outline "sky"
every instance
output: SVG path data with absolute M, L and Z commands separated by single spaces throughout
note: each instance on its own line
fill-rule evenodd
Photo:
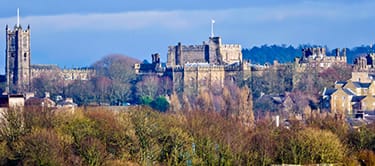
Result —
M 250 0 L 179 0 L 87 0 L 1 0 L 0 11 L 0 69 L 4 69 L 5 53 L 5 29 L 6 23 L 12 27 L 17 23 L 16 13 L 18 7 L 20 10 L 20 22 L 23 27 L 31 26 L 31 48 L 32 64 L 56 64 L 62 67 L 80 67 L 89 66 L 103 57 L 112 54 L 122 54 L 142 60 L 146 59 L 150 61 L 152 53 L 160 53 L 162 61 L 166 61 L 168 46 L 175 45 L 179 42 L 186 45 L 196 45 L 208 40 L 211 32 L 211 19 L 215 19 L 214 30 L 216 36 L 221 36 L 224 44 L 241 44 L 244 49 L 265 44 L 285 44 L 289 45 L 308 44 L 326 45 L 330 48 L 339 48 L 371 44 L 375 42 L 375 11 L 375 1 L 367 0 L 263 0 L 256 1 Z

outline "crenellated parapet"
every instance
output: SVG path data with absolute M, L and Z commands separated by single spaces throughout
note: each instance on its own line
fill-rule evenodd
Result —
M 373 52 L 366 54 L 367 55 L 357 57 L 354 61 L 354 68 L 353 66 L 354 71 L 365 72 L 375 72 L 375 53 L 371 53 Z
M 183 51 L 204 51 L 205 47 L 205 45 L 183 45 L 182 47 Z
M 326 52 L 326 48 L 322 47 L 317 47 L 313 48 L 306 48 L 302 49 L 302 54 L 301 58 L 296 58 L 295 61 L 295 67 L 298 68 L 303 71 L 306 67 L 319 68 L 325 69 L 335 64 L 340 64 L 347 63 L 346 50 L 345 48 L 341 50 L 339 48 L 335 49 L 335 55 L 328 56 Z
M 163 76 L 170 77 L 173 82 L 173 90 L 180 92 L 188 89 L 196 92 L 200 89 L 215 86 L 223 86 L 226 79 L 232 80 L 233 81 L 246 80 L 251 77 L 251 72 L 252 68 L 250 62 L 243 62 L 242 57 L 242 47 L 238 44 L 222 44 L 221 37 L 209 37 L 209 40 L 201 45 L 184 45 L 179 42 L 177 45 L 171 46 L 168 47 L 167 61 Z M 145 73 L 160 74 L 157 70 L 152 69 L 150 70 L 141 67 L 151 64 L 135 64 L 135 70 L 138 75 L 143 75 Z
M 234 50 L 242 49 L 242 46 L 239 44 L 223 44 L 219 47 L 225 49 L 236 49 Z
M 37 78 L 43 76 L 52 76 L 52 74 L 55 79 L 60 79 L 69 81 L 78 80 L 89 80 L 95 76 L 96 75 L 96 71 L 92 68 L 77 68 L 65 69 L 67 68 L 62 69 L 60 68 L 56 65 L 44 65 L 38 64 L 36 65 L 32 65 L 31 72 L 31 79 Z

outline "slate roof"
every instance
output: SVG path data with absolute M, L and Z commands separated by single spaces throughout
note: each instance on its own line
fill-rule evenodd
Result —
M 353 84 L 354 84 L 356 88 L 369 88 L 370 84 L 371 83 L 365 83 L 357 82 L 353 82 Z
M 333 88 L 328 88 L 323 92 L 323 96 L 329 96 L 333 94 L 333 93 L 337 91 L 337 89 Z
M 346 94 L 354 96 L 356 96 L 356 94 L 351 90 L 347 88 L 343 88 L 343 90 Z
M 343 84 L 343 85 L 347 83 L 347 81 L 336 81 L 335 85 L 336 84 Z
M 353 96 L 351 102 L 360 102 L 362 99 L 366 97 L 367 96 Z

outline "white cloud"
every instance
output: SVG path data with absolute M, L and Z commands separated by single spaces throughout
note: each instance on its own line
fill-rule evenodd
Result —
M 164 11 L 137 11 L 117 13 L 101 13 L 79 14 L 69 14 L 38 16 L 29 16 L 21 18 L 22 25 L 28 24 L 32 25 L 33 30 L 39 30 L 60 31 L 81 29 L 96 30 L 131 30 L 155 28 L 163 28 L 169 30 L 184 30 L 184 29 L 201 27 L 204 25 L 209 25 L 211 17 L 215 19 L 219 25 L 221 24 L 237 22 L 236 25 L 243 23 L 270 22 L 290 20 L 291 19 L 309 19 L 313 18 L 333 20 L 340 20 L 344 19 L 348 20 L 374 17 L 372 10 L 375 3 L 369 2 L 348 5 L 335 3 L 303 1 L 300 3 L 285 5 L 254 7 L 217 10 L 186 10 Z M 17 18 L 13 17 L 11 18 L 0 18 L 0 25 L 10 24 L 11 25 L 15 24 Z

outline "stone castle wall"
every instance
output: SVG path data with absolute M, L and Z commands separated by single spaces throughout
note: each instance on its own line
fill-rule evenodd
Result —
M 218 86 L 222 86 L 224 84 L 225 74 L 224 66 L 215 66 L 207 64 L 208 65 L 199 65 L 185 66 L 184 69 L 184 89 L 189 89 L 197 90 L 203 88 Z
M 182 64 L 189 63 L 201 63 L 206 62 L 205 45 L 191 45 L 189 46 L 182 46 L 182 53 L 183 59 Z
M 232 44 L 225 44 L 220 46 L 220 53 L 222 56 L 222 61 L 226 63 L 232 63 L 238 61 L 236 62 L 242 61 L 242 49 L 240 45 Z
M 182 92 L 186 91 L 193 92 L 197 92 L 201 89 L 212 87 L 223 87 L 225 80 L 238 81 L 242 81 L 251 77 L 251 67 L 248 62 L 242 63 L 242 49 L 240 45 L 236 44 L 222 44 L 220 37 L 210 37 L 209 40 L 201 45 L 183 45 L 179 42 L 176 46 L 168 46 L 167 63 L 164 71 L 161 73 L 155 70 L 151 71 L 147 70 L 142 70 L 142 66 L 143 64 L 135 65 L 136 74 L 143 75 L 148 73 L 161 74 L 166 77 L 170 77 L 173 82 L 173 91 L 178 92 Z
M 181 66 L 187 63 L 201 63 L 218 64 L 222 65 L 223 64 L 229 64 L 242 61 L 242 49 L 240 45 L 236 44 L 221 44 L 221 37 L 210 37 L 208 43 L 203 42 L 203 45 L 183 45 L 179 43 L 175 46 L 168 46 L 168 54 L 167 67 L 171 67 L 177 65 Z
M 54 65 L 33 65 L 31 71 L 31 79 L 37 78 L 43 76 L 43 75 L 52 76 L 52 75 L 56 78 L 68 81 L 81 80 L 89 80 L 93 77 L 94 77 L 96 73 L 94 69 L 84 68 L 64 69 L 60 69 L 58 66 Z

